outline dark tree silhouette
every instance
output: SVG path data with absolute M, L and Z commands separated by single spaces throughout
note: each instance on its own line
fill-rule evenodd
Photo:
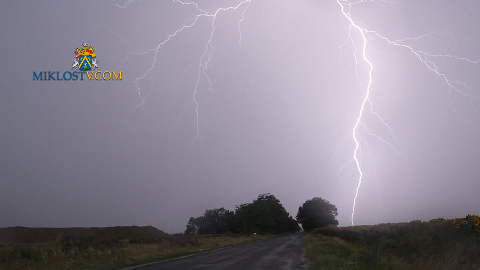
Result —
M 209 209 L 205 211 L 204 215 L 196 218 L 192 217 L 191 216 L 186 226 L 185 234 L 189 235 L 200 234 L 221 234 L 231 230 L 234 220 L 234 212 L 221 208 L 217 209 Z
M 230 211 L 223 208 L 213 209 L 206 210 L 202 216 L 196 218 L 192 217 L 188 220 L 186 227 L 185 234 L 189 235 L 202 234 L 219 234 L 227 232 L 240 233 L 272 233 L 274 234 L 292 232 L 299 230 L 298 223 L 288 213 L 277 198 L 271 194 L 266 193 L 258 196 L 258 198 L 251 203 L 248 203 L 237 206 L 235 212 Z
M 278 233 L 293 232 L 299 229 L 299 227 L 297 223 L 288 213 L 277 198 L 273 194 L 266 193 L 258 196 L 258 198 L 251 203 L 241 205 L 236 207 L 235 214 L 236 221 L 235 225 L 237 232 L 250 233 L 258 232 L 259 233 Z
M 329 224 L 338 225 L 338 222 L 335 218 L 338 214 L 336 206 L 332 204 L 327 200 L 323 199 L 319 197 L 314 198 L 306 201 L 303 205 L 299 207 L 297 214 L 296 219 L 301 225 L 304 231 L 307 232 L 311 231 L 313 229 L 323 227 Z

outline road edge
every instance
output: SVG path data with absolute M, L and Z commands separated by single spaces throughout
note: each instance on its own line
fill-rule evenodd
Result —
M 185 258 L 192 257 L 198 255 L 220 250 L 238 246 L 241 245 L 246 245 L 254 243 L 259 241 L 263 241 L 278 237 L 287 236 L 285 235 L 278 235 L 280 236 L 276 236 L 269 238 L 256 240 L 246 243 L 237 244 L 229 246 L 219 248 L 192 254 L 174 258 L 163 260 L 153 262 L 139 265 L 127 268 L 123 268 L 119 270 L 133 270 L 140 267 L 147 266 L 162 262 L 167 262 Z

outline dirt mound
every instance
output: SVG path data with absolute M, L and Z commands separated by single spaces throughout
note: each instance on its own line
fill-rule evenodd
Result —
M 137 239 L 141 238 L 146 239 L 159 238 L 169 235 L 151 226 L 118 226 L 116 227 L 102 227 L 80 228 L 39 228 L 17 227 L 0 228 L 0 244 L 19 244 L 42 243 L 53 241 L 59 236 L 70 237 L 77 239 L 85 238 L 110 239 Z

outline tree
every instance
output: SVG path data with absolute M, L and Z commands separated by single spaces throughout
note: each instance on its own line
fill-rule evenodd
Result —
M 234 220 L 234 212 L 221 208 L 217 209 L 209 209 L 205 211 L 204 215 L 196 218 L 192 217 L 191 216 L 186 226 L 185 234 L 189 235 L 200 234 L 221 234 L 231 230 Z
M 276 233 L 293 232 L 299 229 L 297 222 L 291 217 L 276 197 L 271 194 L 267 193 L 259 195 L 257 199 L 250 203 L 237 206 L 235 212 L 236 228 L 237 232 L 250 233 L 254 232 L 263 233 Z
M 198 222 L 197 218 L 191 217 L 190 218 L 186 226 L 185 235 L 194 235 L 198 233 Z
M 329 224 L 338 225 L 338 222 L 335 218 L 338 214 L 336 206 L 332 204 L 327 200 L 323 199 L 319 197 L 315 197 L 312 199 L 306 201 L 303 205 L 299 207 L 297 214 L 296 219 L 301 225 L 304 231 L 308 232 L 313 229 L 323 227 Z
M 219 234 L 227 232 L 240 233 L 271 233 L 276 234 L 280 233 L 293 232 L 299 230 L 299 225 L 288 213 L 277 198 L 271 194 L 267 193 L 258 196 L 258 198 L 251 203 L 246 203 L 236 207 L 235 212 L 227 210 L 223 208 L 213 209 L 206 210 L 202 216 L 194 218 L 190 217 L 186 226 L 185 234 L 189 235 L 204 234 Z
M 206 210 L 203 216 L 203 224 L 204 226 L 199 229 L 199 234 L 221 234 L 229 231 L 232 225 L 234 216 L 234 212 L 227 210 L 222 207 L 222 208 Z

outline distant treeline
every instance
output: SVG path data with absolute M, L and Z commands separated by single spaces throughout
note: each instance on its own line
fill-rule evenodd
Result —
M 264 194 L 260 194 L 258 198 L 249 203 L 237 205 L 235 211 L 231 211 L 224 208 L 208 209 L 202 216 L 196 217 L 190 217 L 186 226 L 185 235 L 210 234 L 237 233 L 243 233 L 248 234 L 252 233 L 271 234 L 290 233 L 300 230 L 299 222 L 306 231 L 330 224 L 338 225 L 338 223 L 335 219 L 337 212 L 336 207 L 327 201 L 317 197 L 304 203 L 299 209 L 296 220 L 292 217 L 288 213 L 277 198 L 271 194 L 268 193 Z

